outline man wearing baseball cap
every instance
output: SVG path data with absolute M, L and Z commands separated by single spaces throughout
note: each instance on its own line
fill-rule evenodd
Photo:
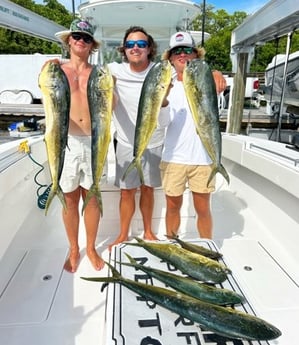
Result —
M 197 48 L 191 33 L 185 32 L 178 32 L 170 37 L 169 47 L 162 57 L 169 60 L 174 68 L 176 75 L 173 80 L 167 99 L 169 102 L 169 110 L 168 118 L 160 119 L 160 125 L 167 126 L 166 133 L 160 166 L 162 184 L 166 197 L 166 228 L 168 236 L 172 236 L 178 233 L 180 225 L 180 211 L 183 200 L 183 194 L 186 188 L 186 183 L 192 192 L 194 208 L 197 214 L 197 228 L 201 238 L 212 238 L 212 218 L 210 210 L 210 193 L 215 190 L 215 177 L 207 187 L 208 179 L 212 170 L 212 161 L 203 144 L 196 130 L 191 111 L 187 99 L 183 83 L 183 72 L 187 62 L 196 59 L 203 59 L 205 52 L 204 48 Z M 226 84 L 221 72 L 213 72 L 217 91 L 220 92 L 224 90 Z
M 163 55 L 163 59 L 169 59 L 170 55 L 175 51 L 177 53 L 185 48 L 190 48 L 184 50 L 188 52 L 195 51 L 197 52 L 197 58 L 203 58 L 205 54 L 205 50 L 201 47 L 197 47 L 195 42 L 192 36 L 189 32 L 179 31 L 181 32 L 177 32 L 171 36 L 169 44 L 169 48 L 165 51 Z M 222 73 L 214 69 L 213 76 L 215 81 L 217 93 L 221 93 L 226 87 L 226 81 L 223 77 Z

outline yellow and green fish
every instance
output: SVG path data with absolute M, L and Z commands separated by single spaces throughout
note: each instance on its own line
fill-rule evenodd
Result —
M 70 87 L 66 76 L 58 63 L 49 61 L 44 66 L 39 76 L 38 82 L 42 93 L 45 116 L 45 123 L 46 127 L 45 134 L 45 140 L 49 166 L 52 183 L 50 192 L 48 196 L 45 208 L 45 213 L 47 214 L 50 205 L 55 195 L 58 196 L 64 208 L 66 208 L 65 197 L 59 184 L 64 162 L 65 151 L 67 144 L 67 138 L 69 123 L 70 99 Z
M 87 194 L 83 204 L 82 210 L 82 214 L 91 197 L 96 196 L 101 213 L 103 213 L 103 208 L 100 187 L 100 182 L 103 172 L 107 156 L 111 134 L 111 125 L 113 102 L 113 91 L 114 83 L 112 75 L 107 66 L 98 66 L 94 65 L 88 81 L 87 91 L 91 121 L 91 137 L 92 155 L 91 159 L 92 163 L 92 174 L 93 182 Z
M 213 169 L 209 177 L 207 185 L 208 186 L 218 171 L 220 172 L 229 184 L 229 176 L 221 161 L 221 151 L 222 141 L 219 123 L 219 116 L 217 96 L 215 82 L 209 66 L 204 60 L 198 59 L 193 59 L 195 60 L 188 61 L 183 73 L 183 83 L 189 106 L 191 110 L 197 133 L 199 136 L 203 144 L 213 163 Z
M 169 86 L 171 82 L 172 76 L 171 63 L 167 60 L 162 60 L 164 61 L 157 62 L 150 70 L 146 76 L 142 88 L 138 108 L 134 142 L 134 150 L 133 154 L 134 158 L 126 170 L 122 179 L 124 180 L 129 172 L 136 166 L 142 184 L 144 183 L 144 179 L 141 164 L 141 158 L 157 126 L 158 117 L 162 104 L 163 100 L 167 94 Z

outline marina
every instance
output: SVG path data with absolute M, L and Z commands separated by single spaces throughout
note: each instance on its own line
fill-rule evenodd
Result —
M 62 269 L 69 251 L 61 215 L 61 204 L 58 198 L 54 199 L 46 216 L 44 208 L 51 180 L 43 134 L 19 138 L 10 138 L 0 145 L 0 237 L 0 343 L 10 345 L 30 344 L 57 345 L 180 345 L 184 344 L 296 345 L 299 316 L 299 253 L 298 249 L 299 229 L 299 151 L 293 140 L 298 120 L 280 111 L 274 116 L 265 115 L 266 108 L 243 110 L 240 124 L 244 134 L 229 132 L 233 111 L 240 111 L 233 106 L 219 114 L 222 130 L 222 162 L 231 178 L 229 185 L 219 173 L 216 178 L 216 190 L 212 195 L 211 206 L 213 221 L 213 240 L 198 238 L 192 194 L 187 188 L 184 194 L 179 237 L 189 243 L 195 243 L 221 253 L 223 257 L 220 261 L 231 270 L 226 281 L 215 286 L 236 291 L 244 297 L 244 302 L 234 307 L 238 310 L 256 316 L 274 325 L 282 333 L 276 339 L 256 340 L 232 338 L 216 333 L 165 308 L 143 300 L 137 294 L 118 284 L 109 283 L 106 287 L 100 283 L 85 281 L 82 277 L 111 277 L 111 272 L 106 264 L 101 272 L 93 269 L 86 255 L 85 248 L 86 238 L 83 220 L 79 228 L 80 263 L 77 273 L 71 274 Z M 91 0 L 79 6 L 79 13 L 99 21 L 97 37 L 112 46 L 132 21 L 138 9 L 138 20 L 165 44 L 176 27 L 184 25 L 187 17 L 191 20 L 198 12 L 197 4 L 183 0 L 153 0 L 148 2 L 131 0 Z M 107 246 L 114 241 L 119 231 L 119 189 L 114 186 L 115 162 L 113 142 L 109 145 L 107 181 L 101 186 L 103 213 L 97 238 L 97 249 L 104 259 L 128 278 L 146 280 L 138 271 L 121 264 L 128 261 L 125 253 L 156 266 L 182 274 L 173 267 L 162 262 L 141 248 L 132 246 L 136 238 L 143 238 L 143 224 L 140 212 L 136 211 L 130 229 L 130 240 L 115 247 L 110 253 Z M 288 1 L 270 1 L 233 32 L 232 43 L 235 53 L 245 51 L 258 40 L 266 40 L 275 35 L 283 35 L 293 30 L 299 14 L 299 3 Z M 153 221 L 153 229 L 161 244 L 176 244 L 165 237 L 165 196 L 162 188 L 156 188 Z M 277 140 L 284 130 L 292 130 L 290 139 Z M 274 140 L 263 134 L 268 121 L 270 133 L 275 128 Z M 41 105 L 36 105 L 38 119 L 42 112 Z M 109 13 L 109 6 L 114 14 L 123 12 L 123 17 Z M 154 285 L 166 286 L 154 280 Z M 162 6 L 161 17 L 156 15 Z M 99 53 L 95 61 L 102 59 Z M 257 20 L 262 27 L 256 27 Z M 7 7 L 10 1 L 4 0 Z

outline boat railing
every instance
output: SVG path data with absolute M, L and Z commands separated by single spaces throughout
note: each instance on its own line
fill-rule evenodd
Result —
M 281 153 L 259 145 L 252 143 L 250 143 L 249 148 L 251 149 L 255 149 L 260 150 L 280 158 L 282 158 L 286 160 L 291 163 L 294 167 L 298 167 L 299 165 L 299 160 L 298 158 L 294 158 L 288 155 Z
M 30 145 L 43 139 L 43 136 L 39 135 L 40 136 L 29 137 L 25 139 L 27 140 L 22 139 L 13 141 L 14 142 L 5 143 L 1 145 L 0 154 L 0 173 L 1 173 L 22 159 L 28 156 L 27 146 L 29 151 L 29 149 Z
M 16 148 L 9 150 L 0 154 L 0 173 L 7 169 L 9 167 L 25 157 L 26 155 L 26 153 L 25 152 L 21 152 Z

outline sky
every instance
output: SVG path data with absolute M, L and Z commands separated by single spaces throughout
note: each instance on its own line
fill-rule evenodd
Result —
M 213 5 L 215 10 L 222 9 L 226 10 L 229 14 L 233 14 L 236 11 L 243 11 L 247 13 L 247 14 L 251 14 L 255 12 L 268 2 L 268 0 L 225 0 L 227 1 L 221 0 L 206 0 L 206 5 Z M 72 1 L 74 1 L 76 11 L 80 4 L 85 2 L 88 0 L 57 0 L 61 3 L 68 9 L 72 12 Z M 35 0 L 36 3 L 42 4 L 44 0 Z M 200 4 L 201 0 L 189 0 Z
M 259 9 L 263 7 L 267 2 L 270 2 L 267 0 L 229 0 L 225 1 L 221 0 L 206 0 L 206 4 L 214 6 L 215 10 L 223 9 L 230 14 L 232 14 L 237 11 L 242 11 L 248 13 L 246 14 L 251 14 L 255 12 Z

